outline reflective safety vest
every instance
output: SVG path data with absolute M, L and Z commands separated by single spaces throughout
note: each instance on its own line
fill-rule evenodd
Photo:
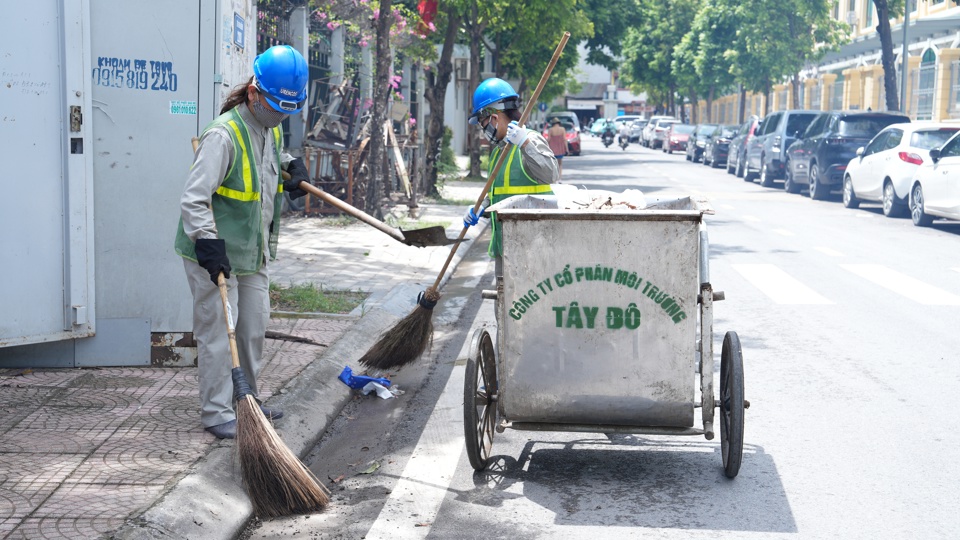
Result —
M 246 124 L 235 108 L 219 116 L 205 128 L 204 133 L 218 127 L 224 127 L 232 140 L 234 147 L 234 159 L 221 185 L 211 197 L 212 208 L 219 238 L 225 240 L 227 254 L 232 268 L 232 274 L 245 275 L 258 272 L 263 264 L 263 233 L 261 191 L 261 180 Z M 268 246 L 271 260 L 276 258 L 282 202 L 283 184 L 279 176 L 263 179 L 268 189 L 275 189 L 273 221 L 269 231 Z M 182 257 L 196 261 L 195 243 L 186 235 L 181 217 L 175 242 L 175 251 Z M 283 146 L 283 135 L 279 126 L 272 129 L 275 141 L 276 161 L 279 170 L 281 153 Z
M 550 184 L 541 184 L 532 179 L 524 170 L 522 153 L 517 146 L 511 145 L 505 164 L 501 168 L 488 194 L 493 205 L 511 196 L 530 194 L 553 194 Z M 491 216 L 492 236 L 488 250 L 489 256 L 496 257 L 502 255 L 502 241 L 500 227 L 496 214 Z M 488 176 L 491 172 L 504 148 L 497 146 L 491 153 L 488 165 Z

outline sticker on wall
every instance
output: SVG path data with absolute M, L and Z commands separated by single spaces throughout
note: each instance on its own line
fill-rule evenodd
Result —
M 197 101 L 170 100 L 170 114 L 175 115 L 197 115 Z
M 97 66 L 92 69 L 92 82 L 96 85 L 121 89 L 164 91 L 177 92 L 177 76 L 173 69 L 173 63 L 160 61 L 111 57 L 97 57 Z
M 235 45 L 240 49 L 244 49 L 245 35 L 245 19 L 235 12 L 234 15 L 234 28 L 233 37 Z

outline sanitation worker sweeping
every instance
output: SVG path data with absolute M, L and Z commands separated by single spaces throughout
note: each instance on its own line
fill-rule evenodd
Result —
M 193 333 L 197 342 L 201 421 L 207 431 L 221 439 L 236 438 L 243 481 L 256 513 L 262 517 L 319 511 L 329 502 L 328 492 L 280 439 L 270 421 L 282 417 L 282 412 L 261 406 L 255 398 L 269 311 L 267 262 L 276 258 L 283 186 L 280 176 L 281 166 L 293 174 L 289 188 L 295 189 L 307 175 L 304 163 L 284 153 L 281 120 L 300 111 L 307 99 L 308 66 L 302 55 L 290 46 L 274 46 L 255 58 L 252 78 L 235 89 L 225 101 L 220 115 L 203 130 L 181 199 L 181 216 L 174 249 L 181 256 L 194 301 Z M 292 191 L 291 196 L 305 195 L 304 191 Z
M 474 92 L 473 113 L 469 123 L 480 126 L 486 138 L 499 145 L 490 156 L 495 164 L 489 171 L 488 179 L 474 207 L 468 210 L 461 233 L 453 246 L 434 284 L 421 294 L 413 311 L 384 333 L 359 361 L 362 365 L 380 370 L 400 367 L 415 361 L 427 348 L 432 338 L 432 311 L 440 298 L 439 285 L 456 251 L 470 226 L 475 224 L 490 203 L 520 192 L 515 188 L 507 191 L 510 185 L 520 186 L 541 193 L 551 193 L 548 183 L 558 180 L 556 160 L 541 136 L 522 128 L 559 58 L 570 34 L 565 32 L 538 84 L 519 117 L 516 115 L 520 98 L 510 85 L 499 79 L 487 79 Z M 537 172 L 535 177 L 529 176 L 530 171 L 524 169 L 529 162 Z M 502 174 L 502 167 L 509 157 L 514 157 Z M 491 192 L 491 188 L 498 180 L 499 191 Z M 496 253 L 491 242 L 491 256 Z M 547 156 L 539 156 L 545 150 Z M 486 200 L 489 192 L 492 200 Z

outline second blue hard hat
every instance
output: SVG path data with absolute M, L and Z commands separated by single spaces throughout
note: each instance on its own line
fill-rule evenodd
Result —
M 518 108 L 519 96 L 509 83 L 499 78 L 489 78 L 479 84 L 474 93 L 472 103 L 473 107 L 469 122 L 471 124 L 477 124 L 479 114 L 484 108 L 491 107 L 496 108 L 501 110 L 507 108 Z

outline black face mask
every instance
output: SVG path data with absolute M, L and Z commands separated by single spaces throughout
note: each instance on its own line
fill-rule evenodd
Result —
M 287 115 L 284 113 L 277 111 L 270 107 L 265 107 L 258 99 L 252 102 L 252 112 L 255 118 L 263 125 L 268 128 L 273 128 L 279 125 Z

